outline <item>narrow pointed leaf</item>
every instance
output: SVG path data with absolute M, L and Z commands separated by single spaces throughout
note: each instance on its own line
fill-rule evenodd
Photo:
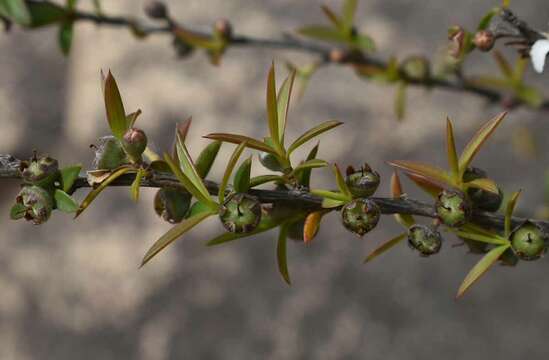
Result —
M 246 146 L 254 149 L 273 154 L 277 154 L 276 150 L 264 143 L 260 141 L 246 136 L 234 134 L 222 133 L 214 133 L 204 136 L 204 138 L 232 143 L 237 145 L 246 142 Z
M 66 19 L 68 14 L 66 9 L 54 3 L 48 2 L 27 2 L 27 7 L 30 14 L 31 19 L 30 28 L 37 28 L 46 26 L 61 22 Z M 0 14 L 2 13 L 1 9 L 2 5 L 0 5 Z M 0 4 L 3 2 L 0 0 Z
M 278 126 L 280 144 L 284 144 L 285 131 L 286 127 L 288 112 L 292 90 L 296 74 L 294 69 L 291 74 L 285 79 L 282 85 L 279 90 L 277 97 L 277 104 Z
M 116 82 L 110 71 L 109 71 L 104 83 L 104 96 L 107 118 L 112 133 L 117 139 L 122 139 L 123 136 L 127 129 L 126 115 L 120 93 Z
M 309 130 L 304 133 L 293 142 L 288 149 L 288 154 L 290 154 L 296 149 L 310 140 L 321 134 L 334 128 L 344 123 L 334 120 L 330 120 L 332 121 L 327 121 Z
M 180 167 L 183 173 L 192 183 L 196 189 L 201 192 L 204 198 L 209 198 L 209 193 L 204 184 L 201 177 L 198 173 L 195 167 L 191 157 L 184 143 L 179 137 L 176 146 Z
M 133 201 L 137 202 L 139 200 L 139 196 L 141 181 L 142 177 L 144 174 L 144 170 L 140 168 L 137 172 L 134 180 L 131 186 L 130 190 L 131 196 Z
M 73 39 L 73 35 L 74 21 L 65 21 L 60 25 L 58 35 L 58 42 L 63 54 L 68 57 L 72 44 Z
M 78 203 L 69 195 L 65 192 L 57 188 L 54 193 L 54 197 L 57 209 L 63 212 L 69 213 L 73 213 L 77 211 L 79 207 Z
M 508 241 L 502 238 L 496 234 L 492 234 L 486 235 L 481 233 L 462 230 L 455 231 L 456 235 L 460 236 L 460 237 L 481 242 L 491 244 L 499 245 L 503 245 L 508 243 Z
M 90 191 L 80 205 L 78 210 L 75 215 L 76 219 L 91 203 L 106 187 L 116 179 L 122 175 L 132 170 L 130 167 L 122 167 L 111 173 L 100 183 L 98 187 Z
M 329 198 L 324 198 L 322 202 L 322 207 L 326 209 L 336 208 L 337 207 L 345 205 L 349 200 L 340 200 Z
M 487 178 L 478 178 L 480 179 L 475 179 L 465 184 L 468 187 L 478 188 L 492 193 L 496 194 L 500 193 L 496 183 L 492 180 Z
M 306 244 L 311 242 L 314 238 L 318 232 L 320 225 L 321 220 L 324 213 L 323 211 L 316 211 L 308 214 L 305 220 L 303 230 L 303 239 Z
M 201 178 L 206 178 L 209 173 L 214 162 L 217 156 L 222 143 L 221 141 L 214 141 L 207 145 L 202 151 L 196 161 L 195 166 L 198 173 Z
M 1 12 L 11 19 L 16 23 L 20 25 L 27 26 L 31 24 L 31 17 L 25 1 L 23 0 L 0 0 L 0 8 Z
M 289 285 L 291 285 L 290 275 L 289 274 L 287 262 L 287 240 L 288 226 L 286 223 L 280 226 L 278 239 L 277 244 L 277 262 L 279 271 L 285 282 Z
M 490 250 L 471 270 L 467 275 L 459 288 L 456 298 L 460 298 L 470 287 L 472 285 L 490 268 L 509 247 L 509 245 L 501 245 Z
M 69 193 L 75 181 L 79 176 L 82 166 L 80 165 L 73 165 L 75 166 L 70 166 L 63 168 L 60 170 L 61 178 L 61 184 L 62 190 Z
M 348 201 L 349 199 L 345 194 L 338 192 L 331 191 L 327 190 L 317 189 L 313 189 L 309 191 L 311 192 L 311 194 L 325 198 L 336 200 L 344 201 Z
M 403 194 L 402 186 L 397 172 L 394 171 L 391 178 L 391 191 L 392 197 L 396 199 L 400 198 Z M 398 214 L 398 213 L 394 215 L 397 222 L 403 226 L 407 228 L 416 223 L 412 215 L 406 214 Z
M 239 158 L 247 144 L 246 142 L 241 142 L 235 149 L 229 161 L 227 166 L 221 183 L 219 189 L 219 204 L 223 204 L 225 197 L 225 191 L 227 187 L 230 177 L 235 166 Z
M 452 180 L 447 172 L 435 166 L 417 162 L 402 160 L 395 160 L 393 161 L 387 162 L 392 166 L 400 169 L 407 174 L 415 175 L 416 177 L 420 177 L 425 179 L 430 182 L 442 187 L 449 187 L 447 186 L 455 187 L 455 182 Z
M 477 31 L 479 31 L 487 29 L 490 24 L 493 17 L 498 13 L 500 9 L 498 7 L 494 7 L 484 15 L 484 16 L 479 23 L 477 27 Z
M 297 176 L 297 180 L 299 184 L 308 188 L 310 187 L 310 180 L 312 169 L 308 168 L 300 172 Z M 317 155 L 319 147 L 319 143 L 317 143 L 309 153 L 305 161 L 309 161 L 315 159 Z
M 299 175 L 301 172 L 315 168 L 319 168 L 328 166 L 328 164 L 326 161 L 318 159 L 311 159 L 313 160 L 308 160 L 299 164 L 300 165 L 296 166 L 292 172 L 293 175 Z
M 343 2 L 342 11 L 342 18 L 343 28 L 345 32 L 350 34 L 350 31 L 353 25 L 353 20 L 356 12 L 357 4 L 357 0 L 346 0 Z
M 326 5 L 321 5 L 322 10 L 326 16 L 335 27 L 341 29 L 343 24 L 342 25 L 342 20 L 331 8 Z
M 126 128 L 128 129 L 133 127 L 137 119 L 142 113 L 142 112 L 139 108 L 138 110 L 134 112 L 127 115 L 126 118 Z
M 168 232 L 158 239 L 146 253 L 140 265 L 142 267 L 161 251 L 195 226 L 208 217 L 214 214 L 214 212 L 203 212 L 193 216 L 185 219 L 180 223 L 171 228 Z
M 220 41 L 211 37 L 200 34 L 179 27 L 173 31 L 175 36 L 180 40 L 185 43 L 193 46 L 198 48 L 202 48 L 208 50 L 219 50 L 222 45 Z
M 25 216 L 27 209 L 24 205 L 19 203 L 16 203 L 11 207 L 10 212 L 10 218 L 13 220 L 17 220 L 22 218 Z
M 311 26 L 306 26 L 299 29 L 297 31 L 299 34 L 313 39 L 337 43 L 344 43 L 347 41 L 347 37 L 344 35 L 337 29 L 331 27 L 319 25 L 309 25 Z
M 513 78 L 513 71 L 512 67 L 509 63 L 505 58 L 502 53 L 497 50 L 494 50 L 492 54 L 499 68 L 503 75 L 507 78 Z
M 181 139 L 182 142 L 185 142 L 188 133 L 191 125 L 192 123 L 192 117 L 190 117 L 185 120 L 177 124 L 175 128 L 175 133 L 174 140 L 172 146 L 172 157 L 177 161 L 175 162 L 179 162 L 176 146 L 179 140 L 177 139 Z
M 339 190 L 348 200 L 352 200 L 352 195 L 350 190 L 339 168 L 337 164 L 334 164 L 333 168 Z
M 437 183 L 433 182 L 430 180 L 421 176 L 409 173 L 406 173 L 406 176 L 416 184 L 420 188 L 427 193 L 433 197 L 436 198 L 441 191 L 445 188 Z
M 453 127 L 451 120 L 447 117 L 447 123 L 446 134 L 448 162 L 450 168 L 451 174 L 453 181 L 458 183 L 460 182 L 459 173 L 459 164 L 458 157 L 456 149 Z
M 277 175 L 263 175 L 259 176 L 253 177 L 250 180 L 250 188 L 253 188 L 260 185 L 271 182 L 284 182 L 284 177 Z
M 459 159 L 460 179 L 464 173 L 471 163 L 475 155 L 477 154 L 481 147 L 490 136 L 495 130 L 504 118 L 507 113 L 503 112 L 493 118 L 487 122 L 478 130 L 465 147 Z
M 365 258 L 364 263 L 365 263 L 369 262 L 392 248 L 403 240 L 407 238 L 407 233 L 403 233 L 385 242 L 375 249 Z
M 275 149 L 279 152 L 281 149 L 280 137 L 278 124 L 279 124 L 276 93 L 275 75 L 274 62 L 270 68 L 268 75 L 267 84 L 266 100 L 267 118 L 269 129 L 270 136 L 273 141 Z
M 512 228 L 511 230 L 512 222 L 512 218 L 515 207 L 519 197 L 521 193 L 521 189 L 517 192 L 513 193 L 513 194 L 510 199 L 507 203 L 506 207 L 504 225 L 504 232 L 505 238 L 509 238 Z
M 250 187 L 250 180 L 252 160 L 252 156 L 251 156 L 243 162 L 236 170 L 233 182 L 233 186 L 235 191 L 241 193 L 245 193 L 249 191 Z

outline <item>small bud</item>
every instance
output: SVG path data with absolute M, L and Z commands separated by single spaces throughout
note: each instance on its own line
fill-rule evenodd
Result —
M 402 63 L 401 68 L 407 78 L 420 81 L 428 79 L 430 75 L 429 63 L 427 59 L 423 57 L 419 56 L 412 56 L 405 59 Z
M 495 37 L 493 32 L 488 30 L 482 30 L 477 32 L 474 36 L 473 42 L 478 49 L 485 52 L 490 51 L 493 47 L 495 43 Z
M 141 162 L 142 158 L 141 156 L 145 150 L 147 145 L 147 137 L 143 130 L 136 128 L 129 128 L 122 138 L 122 145 L 129 158 L 136 162 Z
M 262 165 L 266 168 L 273 171 L 281 172 L 284 170 L 282 166 L 276 157 L 276 156 L 270 153 L 266 152 L 260 152 L 259 155 L 259 160 Z
M 40 187 L 32 185 L 34 186 L 24 186 L 16 198 L 16 203 L 25 207 L 24 217 L 27 221 L 31 221 L 33 224 L 38 225 L 47 221 L 50 217 L 53 206 L 53 200 L 51 196 L 47 191 Z
M 359 236 L 362 236 L 373 229 L 378 223 L 380 216 L 380 210 L 378 206 L 374 201 L 364 198 L 357 198 L 343 206 L 341 210 L 342 221 L 345 228 Z
M 468 188 L 467 194 L 472 202 L 472 206 L 480 210 L 491 212 L 497 211 L 500 207 L 503 200 L 503 192 L 498 187 L 498 195 L 492 192 L 477 188 Z M 477 179 L 483 178 L 487 178 L 486 172 L 481 169 L 473 167 L 469 167 L 465 172 L 463 176 L 463 181 L 468 182 Z
M 335 48 L 331 50 L 329 54 L 329 58 L 330 62 L 337 63 L 343 63 L 347 60 L 349 56 L 348 52 L 342 49 L 336 48 Z
M 243 193 L 236 193 L 228 197 L 220 209 L 219 216 L 223 225 L 229 232 L 238 233 L 245 233 L 253 231 L 259 223 L 262 215 L 261 205 L 256 197 Z
M 229 40 L 232 36 L 233 32 L 231 23 L 226 19 L 218 19 L 214 24 L 214 30 L 221 38 L 225 40 Z
M 43 187 L 47 187 L 53 183 L 59 175 L 59 168 L 58 161 L 48 156 L 37 158 L 36 154 L 34 154 L 30 161 L 21 162 L 20 170 L 23 181 L 26 183 Z
M 547 234 L 535 224 L 529 221 L 526 221 L 512 232 L 510 236 L 511 247 L 518 258 L 529 261 L 530 260 L 534 260 L 539 258 L 546 252 L 548 239 Z
M 426 257 L 435 254 L 439 252 L 442 245 L 442 239 L 440 233 L 435 229 L 433 227 L 419 224 L 415 224 L 409 228 L 408 233 L 408 243 L 411 248 L 417 250 L 420 254 L 422 256 Z
M 145 14 L 150 17 L 150 18 L 159 20 L 168 18 L 168 11 L 166 5 L 161 1 L 154 0 L 150 0 L 145 3 L 144 10 Z
M 450 44 L 449 51 L 449 55 L 455 58 L 459 58 L 462 53 L 464 47 L 465 31 L 464 29 L 458 26 L 450 28 L 448 35 L 449 35 Z
M 124 164 L 128 163 L 127 156 L 120 141 L 113 136 L 106 136 L 99 139 L 99 146 L 91 146 L 95 151 L 95 157 L 92 165 L 93 169 L 100 170 L 113 170 Z
M 460 227 L 469 221 L 472 212 L 471 205 L 463 193 L 457 191 L 447 190 L 443 190 L 438 196 L 435 206 L 438 219 L 444 224 L 449 227 Z
M 156 214 L 164 220 L 172 224 L 181 222 L 185 217 L 189 210 L 192 196 L 187 192 L 181 189 L 173 187 L 166 187 L 158 190 L 154 199 L 154 207 Z
M 380 182 L 380 177 L 378 173 L 372 170 L 368 164 L 364 164 L 359 170 L 356 170 L 351 166 L 348 167 L 346 173 L 346 182 L 353 196 L 360 197 L 368 197 L 374 194 L 378 187 Z

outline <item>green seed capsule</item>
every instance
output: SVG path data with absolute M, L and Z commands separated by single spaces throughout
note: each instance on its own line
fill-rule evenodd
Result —
M 155 211 L 159 217 L 172 224 L 181 222 L 185 217 L 189 210 L 192 196 L 187 192 L 178 188 L 165 187 L 158 190 L 154 199 L 154 205 Z
M 45 187 L 52 185 L 59 175 L 59 170 L 58 161 L 48 156 L 37 158 L 36 153 L 29 162 L 25 161 L 21 163 L 20 170 L 24 183 Z
M 444 224 L 449 227 L 459 227 L 468 222 L 471 216 L 472 209 L 470 204 L 463 193 L 457 191 L 447 190 L 443 190 L 438 196 L 435 206 L 438 219 Z
M 435 229 L 429 226 L 417 224 L 410 227 L 408 231 L 408 243 L 411 248 L 418 251 L 420 255 L 425 257 L 433 255 L 439 252 L 441 248 L 442 244 L 442 239 L 440 233 Z
M 92 146 L 95 150 L 95 158 L 92 165 L 93 169 L 102 170 L 112 170 L 117 168 L 120 166 L 129 162 L 126 153 L 123 148 L 121 142 L 113 136 L 106 136 L 99 139 L 99 143 L 98 146 Z
M 500 207 L 503 200 L 503 192 L 498 187 L 498 194 L 495 194 L 489 191 L 477 188 L 468 188 L 467 194 L 472 202 L 472 206 L 480 210 L 491 212 L 497 211 Z M 486 172 L 481 169 L 473 167 L 469 167 L 465 172 L 463 176 L 463 181 L 468 182 L 477 179 L 483 178 L 487 178 Z
M 259 155 L 259 160 L 262 165 L 266 168 L 270 170 L 279 172 L 283 172 L 283 167 L 278 160 L 275 155 L 272 154 L 267 152 L 260 152 Z
M 526 260 L 534 260 L 540 258 L 545 253 L 548 239 L 547 235 L 536 225 L 529 221 L 527 221 L 513 231 L 510 237 L 511 247 L 519 259 Z
M 360 197 L 368 197 L 374 194 L 378 187 L 380 183 L 380 177 L 378 173 L 372 170 L 368 164 L 364 164 L 359 170 L 355 170 L 352 166 L 349 166 L 346 171 L 346 182 L 353 196 Z
M 53 200 L 51 196 L 47 191 L 40 187 L 32 185 L 34 186 L 24 186 L 16 198 L 16 203 L 25 207 L 24 215 L 23 217 L 28 221 L 30 221 L 34 224 L 38 225 L 46 222 L 50 217 L 53 207 Z
M 345 228 L 359 236 L 362 236 L 373 229 L 378 223 L 380 216 L 380 210 L 378 206 L 374 201 L 364 198 L 357 198 L 343 206 L 341 210 L 342 221 Z
M 259 223 L 262 215 L 261 205 L 256 197 L 243 193 L 236 193 L 228 197 L 220 209 L 219 216 L 223 225 L 229 232 L 238 233 L 245 233 L 253 231 Z
M 130 128 L 124 135 L 121 142 L 124 149 L 128 156 L 133 162 L 138 163 L 142 162 L 142 155 L 145 150 L 147 146 L 147 137 L 143 130 L 136 128 Z

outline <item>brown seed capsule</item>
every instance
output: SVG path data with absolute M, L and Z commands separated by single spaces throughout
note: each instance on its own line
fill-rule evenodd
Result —
M 147 145 L 147 137 L 143 130 L 136 128 L 129 128 L 122 138 L 122 145 L 129 158 L 136 162 L 141 162 L 142 159 L 141 156 L 145 150 Z
M 37 186 L 24 186 L 15 199 L 17 204 L 25 208 L 22 212 L 22 215 L 26 220 L 31 222 L 36 225 L 42 224 L 48 220 L 51 214 L 53 207 L 53 200 L 50 194 L 42 188 Z
M 473 42 L 478 49 L 485 52 L 490 51 L 493 47 L 495 43 L 495 37 L 493 32 L 488 30 L 481 30 L 476 33 L 474 37 Z
M 168 11 L 166 6 L 163 2 L 156 0 L 150 0 L 145 3 L 144 10 L 145 14 L 151 18 L 160 20 L 161 19 L 166 19 L 168 16 Z

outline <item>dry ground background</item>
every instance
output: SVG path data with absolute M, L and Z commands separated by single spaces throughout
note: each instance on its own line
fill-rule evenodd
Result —
M 229 246 L 207 249 L 202 244 L 221 229 L 215 221 L 194 231 L 143 269 L 136 269 L 142 255 L 155 239 L 170 227 L 154 216 L 151 202 L 154 192 L 148 189 L 136 207 L 122 189 L 108 189 L 77 222 L 59 213 L 45 226 L 36 227 L 8 220 L 8 208 L 17 190 L 17 183 L 3 183 L 0 192 L 0 326 L 0 359 L 413 359 L 547 359 L 549 299 L 546 259 L 512 269 L 497 267 L 461 301 L 452 299 L 459 283 L 478 257 L 465 256 L 465 248 L 450 248 L 455 239 L 449 239 L 439 256 L 422 260 L 404 245 L 365 267 L 360 262 L 373 246 L 400 231 L 389 217 L 383 220 L 377 230 L 360 241 L 337 225 L 337 216 L 330 216 L 312 247 L 289 244 L 289 260 L 294 286 L 287 288 L 276 271 L 274 234 L 239 241 Z M 128 109 L 144 109 L 140 123 L 157 145 L 169 144 L 174 123 L 192 114 L 195 118 L 189 142 L 195 154 L 206 142 L 199 136 L 211 131 L 231 130 L 260 136 L 267 130 L 263 124 L 265 75 L 273 57 L 280 63 L 285 59 L 307 60 L 305 56 L 268 50 L 231 49 L 219 69 L 209 66 L 202 54 L 185 61 L 176 61 L 167 36 L 155 36 L 141 43 L 125 31 L 79 23 L 71 58 L 64 59 L 57 48 L 55 29 L 0 34 L 0 152 L 27 157 L 33 147 L 57 157 L 64 165 L 92 158 L 88 145 L 107 131 L 98 78 L 99 68 L 111 68 L 117 77 Z M 366 83 L 341 67 L 329 67 L 316 74 L 303 100 L 292 107 L 289 137 L 329 117 L 345 121 L 345 126 L 322 138 L 321 152 L 327 160 L 351 163 L 370 162 L 387 181 L 391 173 L 384 160 L 403 158 L 444 163 L 443 136 L 445 115 L 453 117 L 460 146 L 478 125 L 500 110 L 469 96 L 412 89 L 407 120 L 399 125 L 393 117 L 391 88 Z M 429 1 L 363 0 L 358 11 L 359 24 L 377 40 L 381 55 L 431 53 L 444 43 L 447 26 L 458 23 L 472 28 L 483 13 L 497 1 Z M 476 161 L 508 190 L 525 189 L 520 208 L 524 215 L 542 203 L 549 126 L 547 114 L 522 110 L 513 112 Z M 220 15 L 233 20 L 237 32 L 273 37 L 300 24 L 323 21 L 318 1 L 176 0 L 167 1 L 179 21 L 205 27 Z M 542 30 L 549 20 L 549 5 L 543 0 L 514 1 L 515 12 Z M 525 125 L 532 130 L 539 147 L 537 157 L 523 158 L 511 149 L 512 134 Z M 141 16 L 142 1 L 103 1 L 106 12 Z M 479 72 L 493 68 L 489 57 L 474 56 L 472 68 Z M 330 173 L 318 171 L 315 182 L 328 185 Z M 535 80 L 547 90 L 547 73 Z M 386 181 L 378 193 L 386 195 L 389 187 Z M 212 176 L 218 178 L 223 168 L 217 166 Z M 225 159 L 230 148 L 226 146 L 220 159 Z

